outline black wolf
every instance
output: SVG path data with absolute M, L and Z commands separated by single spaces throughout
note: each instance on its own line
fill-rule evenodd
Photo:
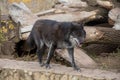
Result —
M 50 61 L 54 53 L 55 49 L 67 48 L 65 49 L 67 49 L 71 60 L 71 64 L 72 66 L 75 70 L 79 70 L 79 69 L 76 65 L 74 59 L 74 47 L 81 44 L 84 40 L 86 35 L 86 33 L 84 29 L 82 24 L 75 23 L 69 22 L 59 22 L 52 20 L 40 20 L 36 21 L 30 34 L 27 40 L 26 41 L 26 45 L 31 49 L 36 47 L 37 48 L 36 52 L 38 56 L 40 64 L 42 65 L 42 57 L 46 48 L 49 48 L 47 59 L 45 64 L 44 64 L 46 68 L 49 68 Z

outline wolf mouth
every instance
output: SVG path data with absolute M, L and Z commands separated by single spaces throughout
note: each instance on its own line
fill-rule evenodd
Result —
M 81 43 L 77 40 L 79 39 L 73 38 L 74 42 L 75 40 L 76 45 L 79 45 Z

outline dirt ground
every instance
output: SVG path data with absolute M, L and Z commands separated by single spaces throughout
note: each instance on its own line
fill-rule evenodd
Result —
M 95 56 L 92 55 L 93 58 L 99 66 L 100 69 L 102 69 L 114 71 L 120 72 L 120 52 L 118 53 L 111 53 L 107 56 L 103 57 L 105 56 L 99 56 L 93 55 Z

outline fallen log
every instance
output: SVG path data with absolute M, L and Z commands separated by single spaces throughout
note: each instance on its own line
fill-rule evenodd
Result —
M 115 51 L 118 47 L 118 45 L 114 44 L 116 45 L 112 44 L 91 44 L 85 47 L 84 48 L 85 51 L 89 53 L 87 54 L 92 54 L 99 55 L 105 57 L 109 55 L 111 53 Z
M 112 44 L 120 44 L 120 31 L 117 31 L 112 28 L 99 27 L 93 26 L 95 27 L 89 27 L 91 26 L 87 27 L 89 26 L 85 27 L 87 37 L 86 35 L 86 38 L 85 43 L 99 43 Z
M 66 6 L 74 8 L 83 8 L 88 7 L 88 6 L 86 2 L 78 1 L 80 2 L 76 2 L 67 4 L 64 5 Z
M 40 16 L 48 14 L 55 12 L 56 9 L 52 8 L 54 9 L 51 9 L 44 11 L 36 13 L 33 15 Z
M 82 1 L 80 0 L 58 0 L 58 2 L 63 3 L 69 3 L 67 4 L 71 3 L 75 3 L 74 2 L 76 3 Z
M 88 6 L 87 2 L 84 2 L 80 0 L 74 1 L 76 0 L 72 0 L 67 2 L 61 3 L 65 6 L 76 8 L 81 8 L 88 7 Z
M 80 67 L 93 68 L 97 67 L 97 65 L 95 61 L 87 55 L 85 51 L 79 48 L 75 48 L 74 52 L 74 56 L 76 65 Z M 57 51 L 56 49 L 56 54 L 61 57 L 70 62 L 71 62 L 70 58 L 66 49 L 61 49 L 63 50 L 59 49 Z
M 111 1 L 107 0 L 109 1 L 100 0 L 96 0 L 97 4 L 109 10 L 113 8 L 114 6 L 114 5 Z
M 60 14 L 48 15 L 39 17 L 39 19 L 48 19 L 55 20 L 60 22 L 64 22 L 62 21 L 67 22 L 77 22 L 86 21 L 84 20 L 89 21 L 90 21 L 94 19 L 99 18 L 98 16 L 97 18 L 98 12 L 98 10 L 93 10 L 95 11 L 86 12 L 88 11 L 83 11 L 79 12 L 81 11 L 76 12 L 66 13 L 67 14 L 62 13 Z

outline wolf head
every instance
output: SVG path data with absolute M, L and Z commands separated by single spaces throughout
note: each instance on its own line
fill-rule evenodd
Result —
M 86 35 L 86 33 L 83 27 L 83 24 L 81 22 L 80 24 L 76 23 L 71 23 L 71 29 L 70 38 L 69 38 L 72 43 L 72 44 L 77 45 L 78 45 L 78 46 L 84 42 Z

